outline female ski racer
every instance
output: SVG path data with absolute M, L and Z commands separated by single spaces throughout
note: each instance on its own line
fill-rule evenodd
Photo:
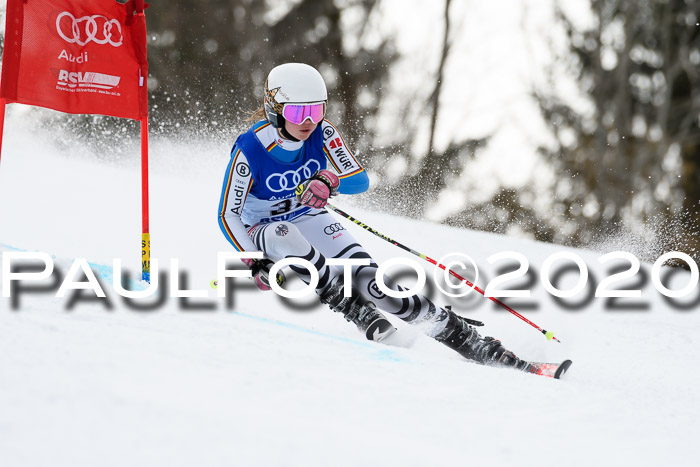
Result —
M 375 275 L 378 266 L 366 251 L 340 223 L 323 208 L 330 197 L 338 193 L 351 195 L 365 192 L 369 186 L 368 176 L 335 126 L 324 118 L 327 111 L 327 88 L 321 75 L 314 67 L 299 63 L 286 63 L 271 69 L 265 84 L 263 106 L 252 117 L 261 119 L 236 140 L 226 172 L 219 207 L 219 225 L 227 240 L 239 251 L 263 251 L 265 258 L 261 260 L 245 259 L 244 263 L 250 268 L 256 285 L 262 290 L 270 290 L 268 274 L 272 263 L 288 257 L 304 258 L 314 265 L 320 275 L 316 291 L 321 301 L 365 332 L 368 339 L 380 341 L 396 330 L 377 308 L 392 314 L 409 323 L 425 323 L 426 333 L 468 359 L 484 364 L 513 367 L 528 371 L 530 365 L 505 349 L 499 341 L 490 337 L 483 337 L 463 318 L 451 311 L 436 307 L 429 299 L 418 294 L 408 298 L 394 298 L 382 293 L 376 286 Z M 369 264 L 351 267 L 353 288 L 345 298 L 342 266 L 326 264 L 328 258 L 367 259 Z M 307 284 L 311 283 L 310 271 L 293 265 L 291 269 Z M 393 290 L 406 290 L 385 278 L 385 283 Z

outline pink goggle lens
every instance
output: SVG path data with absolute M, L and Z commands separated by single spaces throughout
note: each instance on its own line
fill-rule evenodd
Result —
M 320 103 L 318 104 L 306 104 L 302 105 L 296 104 L 285 104 L 283 111 L 283 117 L 292 124 L 300 125 L 309 118 L 312 122 L 316 124 L 320 123 L 323 119 L 325 114 L 325 103 Z

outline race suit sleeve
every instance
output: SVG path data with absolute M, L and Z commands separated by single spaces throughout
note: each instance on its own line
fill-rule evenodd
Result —
M 237 251 L 258 251 L 256 247 L 248 235 L 247 230 L 241 218 L 242 210 L 251 188 L 253 180 L 247 159 L 243 153 L 238 147 L 234 146 L 224 179 L 220 200 L 218 221 L 223 234 Z
M 340 185 L 338 191 L 342 194 L 356 194 L 364 192 L 369 188 L 369 177 L 364 169 L 347 146 L 344 139 L 336 127 L 327 120 L 323 120 L 322 126 L 324 141 L 324 151 L 330 164 L 339 175 Z

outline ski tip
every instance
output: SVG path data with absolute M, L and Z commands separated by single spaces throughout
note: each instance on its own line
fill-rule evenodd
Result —
M 567 359 L 560 364 L 555 373 L 554 378 L 555 379 L 561 379 L 562 376 L 566 373 L 570 366 L 571 366 L 572 362 L 571 360 Z
M 365 332 L 366 332 L 366 339 L 377 342 L 382 342 L 386 338 L 390 336 L 396 332 L 396 328 L 384 317 L 379 317 L 369 325 Z

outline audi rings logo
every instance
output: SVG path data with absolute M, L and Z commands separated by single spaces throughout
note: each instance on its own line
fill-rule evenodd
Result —
M 123 42 L 123 38 L 121 25 L 117 19 L 109 19 L 101 15 L 84 16 L 76 19 L 70 12 L 64 11 L 57 16 L 56 23 L 56 28 L 59 36 L 69 43 L 73 43 L 83 46 L 92 41 L 100 45 L 109 44 L 115 47 L 121 46 Z
M 334 234 L 343 230 L 346 230 L 344 226 L 343 226 L 339 223 L 335 223 L 329 225 L 324 228 L 324 233 L 329 236 Z
M 269 176 L 266 180 L 266 185 L 269 190 L 276 193 L 293 190 L 303 181 L 308 179 L 317 171 L 321 169 L 320 163 L 315 160 L 309 160 L 307 163 L 295 170 L 290 170 L 283 173 L 276 173 Z

